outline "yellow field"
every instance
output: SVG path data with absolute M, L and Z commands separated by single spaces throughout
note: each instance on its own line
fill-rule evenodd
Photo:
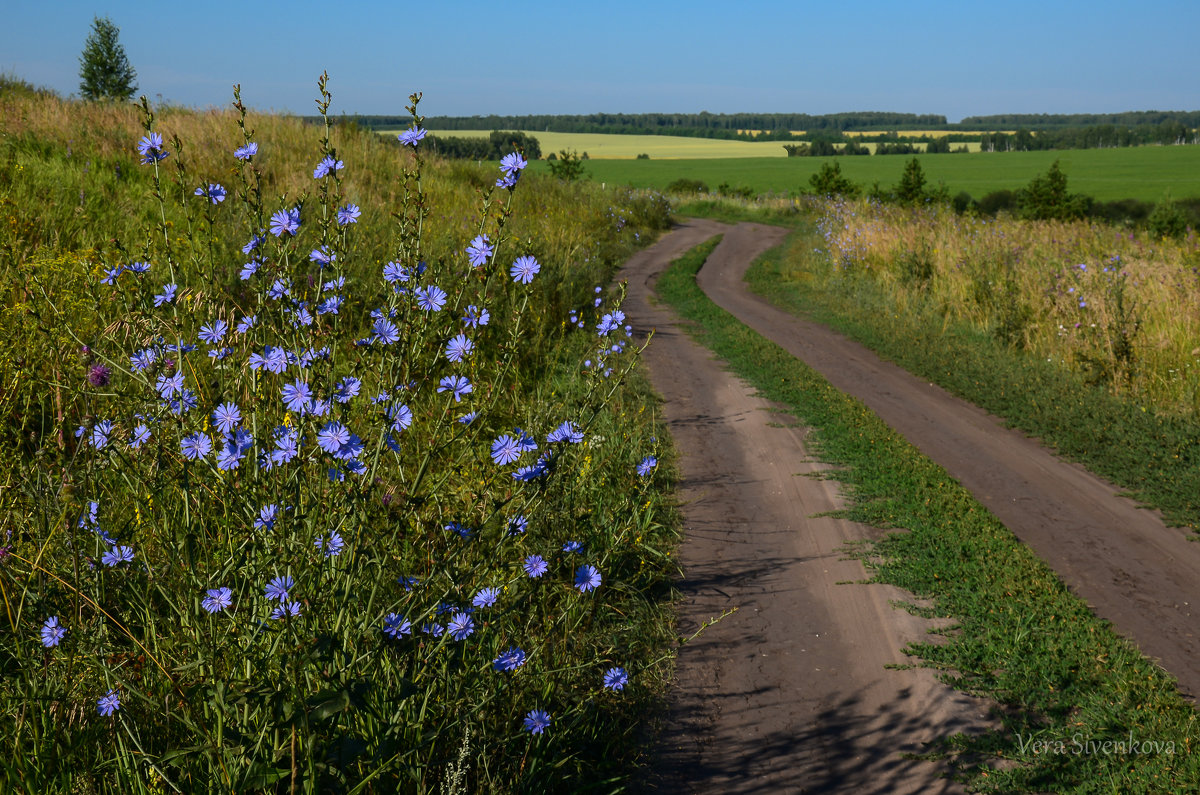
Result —
M 586 152 L 591 159 L 634 159 L 640 154 L 648 154 L 651 159 L 705 159 L 787 157 L 782 142 L 754 142 L 674 136 L 571 133 L 544 132 L 525 130 L 537 138 L 541 146 L 543 157 L 564 150 L 574 150 L 580 154 Z M 446 131 L 430 130 L 431 135 L 451 137 L 487 137 L 491 130 L 460 130 Z M 381 135 L 397 135 L 399 130 L 381 131 Z

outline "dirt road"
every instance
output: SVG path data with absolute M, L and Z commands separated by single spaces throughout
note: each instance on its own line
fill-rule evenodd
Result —
M 757 254 L 783 240 L 783 229 L 692 220 L 631 260 L 621 276 L 630 283 L 629 314 L 641 327 L 657 327 L 658 335 L 646 355 L 653 383 L 665 400 L 665 416 L 681 454 L 686 540 L 681 550 L 686 600 L 680 619 L 681 634 L 732 607 L 739 610 L 685 647 L 679 658 L 677 697 L 666 735 L 661 791 L 730 792 L 953 792 L 934 764 L 898 758 L 933 738 L 982 726 L 985 706 L 940 685 L 927 671 L 885 670 L 886 664 L 906 662 L 898 649 L 924 634 L 927 624 L 887 604 L 903 595 L 885 587 L 841 584 L 865 576 L 859 563 L 841 560 L 836 550 L 843 542 L 872 536 L 873 529 L 816 514 L 839 507 L 836 484 L 795 475 L 820 469 L 804 452 L 804 430 L 779 425 L 787 422 L 675 327 L 673 315 L 648 301 L 653 281 L 672 259 L 716 233 L 726 237 L 698 275 L 698 282 L 716 303 L 823 374 L 836 387 L 856 397 L 958 480 L 1060 574 L 1072 590 L 1178 679 L 1185 694 L 1200 694 L 1200 662 L 1189 596 L 1200 581 L 1200 548 L 1154 514 L 1117 495 L 1118 488 L 1055 456 L 984 412 L 917 378 L 827 329 L 787 314 L 746 291 L 741 277 Z

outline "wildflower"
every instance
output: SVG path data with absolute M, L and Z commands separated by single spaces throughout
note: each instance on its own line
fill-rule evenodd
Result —
M 357 222 L 361 214 L 360 208 L 356 205 L 352 204 L 348 204 L 338 210 L 336 215 L 338 224 L 344 226 Z
M 234 428 L 242 419 L 239 407 L 235 404 L 227 402 L 219 405 L 212 415 L 213 422 L 217 429 L 226 434 L 232 433 Z
M 108 550 L 102 557 L 102 563 L 107 566 L 114 567 L 122 563 L 132 562 L 134 558 L 134 553 L 131 547 L 117 545 Z
M 348 428 L 337 421 L 327 423 L 317 434 L 317 445 L 330 454 L 337 454 L 350 440 L 352 435 Z
M 224 201 L 227 194 L 225 188 L 218 184 L 210 184 L 206 187 L 202 186 L 197 188 L 193 195 L 206 197 L 214 205 Z
M 463 319 L 464 323 L 469 327 L 473 328 L 484 325 L 488 325 L 490 314 L 486 308 L 481 309 L 473 305 L 469 305 Z
M 336 386 L 334 396 L 339 403 L 346 403 L 359 394 L 361 387 L 361 380 L 351 376 L 347 376 L 340 381 Z
M 111 371 L 108 367 L 102 364 L 93 364 L 88 371 L 87 380 L 90 385 L 94 387 L 101 387 L 106 386 L 110 383 Z
M 220 342 L 228 331 L 228 324 L 224 321 L 219 319 L 209 324 L 201 327 L 198 337 L 201 341 L 211 344 L 216 344 Z
M 517 152 L 513 152 L 503 157 L 500 162 L 500 168 L 507 175 L 511 176 L 518 173 L 527 167 L 527 161 Z
M 180 371 L 172 375 L 160 374 L 156 380 L 156 390 L 163 399 L 167 399 L 178 393 L 183 389 L 184 377 Z
M 253 528 L 260 529 L 272 530 L 279 513 L 279 506 L 276 504 L 268 504 L 261 507 L 259 517 L 254 521 Z
M 493 665 L 495 670 L 503 672 L 510 672 L 524 665 L 526 661 L 526 654 L 519 647 L 511 647 L 503 652 L 494 660 Z
M 456 402 L 460 402 L 463 395 L 473 392 L 473 387 L 465 377 L 460 375 L 454 376 L 447 376 L 442 378 L 436 391 L 439 393 L 446 391 L 450 391 Z
M 184 457 L 189 460 L 196 460 L 204 458 L 212 451 L 213 447 L 212 441 L 207 434 L 200 432 L 196 432 L 183 438 L 180 443 L 181 451 Z
M 312 391 L 307 383 L 297 379 L 291 384 L 285 385 L 280 392 L 286 407 L 291 411 L 303 414 L 308 407 L 313 395 Z
M 590 565 L 585 564 L 577 569 L 575 579 L 575 587 L 585 593 L 593 590 L 600 586 L 601 582 L 601 574 L 597 569 Z
M 322 288 L 322 292 L 327 292 L 331 290 L 340 289 L 345 286 L 346 281 L 344 276 L 340 276 L 335 279 L 325 282 Z
M 328 155 L 322 159 L 314 170 L 313 175 L 314 179 L 320 179 L 343 168 L 345 162 L 335 159 L 332 155 Z
M 386 345 L 396 343 L 399 339 L 399 329 L 389 320 L 382 318 L 375 321 L 372 328 L 375 335 L 374 340 Z
M 245 161 L 249 160 L 258 153 L 258 145 L 254 142 L 250 142 L 234 150 L 234 157 L 239 160 Z
M 442 289 L 435 285 L 416 289 L 416 295 L 417 303 L 420 308 L 429 311 L 440 311 L 445 304 L 447 299 L 447 295 Z
M 605 688 L 615 690 L 622 690 L 628 681 L 628 676 L 626 670 L 620 667 L 613 667 L 604 673 L 603 681 Z
M 139 274 L 148 272 L 151 267 L 151 264 L 147 262 L 133 262 L 126 266 L 126 270 Z
M 475 267 L 478 267 L 485 264 L 487 260 L 493 253 L 494 249 L 486 235 L 481 235 L 474 238 L 469 244 L 466 250 L 470 264 Z
M 130 442 L 130 446 L 134 449 L 137 449 L 151 438 L 151 433 L 148 427 L 143 423 L 136 426 L 133 431 Z
M 273 214 L 270 220 L 270 230 L 273 235 L 280 237 L 286 233 L 293 236 L 298 232 L 300 225 L 300 211 L 298 207 L 291 210 L 280 210 Z
M 265 588 L 265 594 L 266 598 L 282 602 L 286 601 L 289 595 L 289 591 L 294 585 L 294 579 L 289 575 L 274 577 Z
M 537 555 L 531 555 L 525 559 L 522 565 L 525 572 L 530 578 L 540 578 L 548 569 L 548 565 L 542 557 Z
M 568 442 L 574 444 L 582 443 L 583 438 L 583 434 L 573 422 L 569 421 L 565 421 L 547 436 L 547 443 Z
M 40 631 L 41 639 L 43 646 L 47 648 L 56 647 L 65 636 L 67 630 L 59 624 L 57 616 L 50 616 L 44 623 Z
M 336 254 L 329 251 L 328 246 L 322 246 L 311 251 L 309 257 L 310 261 L 315 262 L 322 266 L 328 265 L 336 260 Z
M 499 596 L 499 589 L 492 587 L 485 587 L 476 594 L 472 601 L 472 605 L 477 608 L 484 608 L 493 606 L 496 602 Z
M 420 141 L 425 137 L 427 131 L 414 123 L 411 128 L 401 133 L 397 136 L 398 141 L 403 145 L 411 146 L 415 148 Z
M 657 465 L 657 458 L 653 456 L 647 456 L 637 465 L 637 474 L 641 477 L 645 477 L 651 474 L 654 469 Z
M 546 711 L 535 709 L 526 714 L 524 721 L 524 728 L 532 734 L 540 734 L 551 725 L 551 717 Z
M 540 265 L 534 257 L 530 256 L 523 256 L 516 259 L 510 269 L 510 275 L 514 281 L 524 284 L 529 284 L 540 270 Z
M 519 515 L 511 518 L 508 523 L 508 535 L 516 535 L 523 534 L 527 531 L 528 525 L 528 521 L 524 515 Z
M 270 614 L 271 619 L 278 620 L 290 617 L 299 617 L 301 614 L 301 605 L 299 601 L 292 601 L 290 602 L 282 601 Z
M 254 326 L 257 320 L 257 315 L 251 316 L 244 316 L 241 320 L 236 328 L 237 333 L 244 335 L 248 330 Z
M 463 334 L 460 333 L 450 340 L 447 344 L 445 352 L 448 359 L 453 362 L 458 362 L 471 354 L 474 348 L 474 343 Z
M 447 625 L 447 630 L 455 641 L 463 641 L 474 632 L 475 627 L 469 614 L 465 612 L 457 612 L 451 618 Z
M 456 521 L 453 521 L 444 527 L 447 530 L 456 533 L 462 538 L 466 539 L 470 538 L 472 532 L 470 528 Z
M 174 302 L 177 290 L 177 284 L 169 284 L 163 286 L 163 292 L 154 296 L 154 306 L 158 307 L 164 304 Z
M 498 465 L 505 465 L 513 462 L 517 460 L 522 453 L 518 441 L 509 435 L 504 434 L 493 441 L 491 448 L 491 456 L 494 462 Z
M 413 420 L 413 414 L 410 408 L 406 405 L 397 405 L 393 404 L 386 412 L 387 416 L 391 423 L 391 429 L 397 433 L 409 427 Z
M 389 613 L 384 620 L 384 633 L 394 639 L 398 639 L 404 636 L 411 635 L 412 631 L 412 625 L 410 621 L 396 613 Z
M 244 254 L 248 255 L 259 247 L 265 240 L 265 236 L 257 234 L 252 236 L 251 240 L 243 246 L 242 250 Z
M 178 398 L 167 400 L 166 404 L 175 415 L 179 416 L 198 405 L 198 397 L 191 389 L 181 389 Z
M 477 418 L 478 412 L 473 411 L 464 414 L 459 417 L 457 421 L 462 424 L 470 424 L 473 420 Z
M 274 300 L 278 300 L 290 294 L 290 284 L 285 278 L 279 278 L 274 281 L 268 290 L 267 296 Z
M 137 151 L 142 157 L 141 164 L 147 164 L 159 162 L 167 157 L 169 153 L 163 150 L 163 139 L 160 133 L 154 132 L 148 132 L 147 135 L 143 136 L 137 145 Z
M 568 553 L 582 553 L 583 549 L 583 546 L 580 542 L 571 540 L 563 544 L 562 551 Z
M 105 285 L 111 285 L 115 284 L 116 280 L 123 271 L 123 267 L 119 266 L 114 268 L 106 269 L 104 278 L 101 279 L 101 283 Z
M 528 482 L 543 476 L 547 473 L 547 468 L 546 461 L 540 459 L 535 464 L 524 466 L 512 473 L 512 477 L 516 480 L 523 482 Z
M 316 547 L 320 551 L 327 557 L 333 557 L 338 555 L 344 549 L 344 538 L 336 531 L 331 531 L 327 538 L 319 538 L 314 542 Z
M 211 589 L 206 590 L 206 597 L 202 600 L 201 607 L 207 612 L 211 614 L 221 612 L 232 605 L 232 592 L 230 588 L 226 587 Z
M 113 715 L 120 707 L 119 695 L 117 691 L 110 689 L 104 696 L 98 699 L 97 706 L 99 714 L 106 717 Z

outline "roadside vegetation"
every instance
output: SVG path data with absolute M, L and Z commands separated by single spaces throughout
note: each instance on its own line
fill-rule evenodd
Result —
M 431 158 L 424 153 L 415 97 L 405 140 L 389 142 L 360 129 L 235 110 L 207 112 L 68 101 L 9 77 L 0 86 L 0 501 L 0 790 L 17 793 L 192 792 L 610 792 L 622 789 L 642 761 L 640 728 L 662 692 L 672 654 L 670 595 L 674 533 L 667 446 L 634 365 L 645 335 L 625 326 L 610 275 L 628 255 L 669 221 L 662 198 L 525 174 L 525 160 L 510 152 L 499 168 Z
M 1200 733 L 1195 709 L 1181 698 L 1172 680 L 1088 611 L 1039 559 L 946 474 L 864 408 L 786 352 L 752 332 L 706 298 L 693 278 L 713 247 L 711 243 L 687 254 L 659 279 L 657 292 L 694 325 L 696 336 L 766 397 L 789 406 L 799 421 L 811 427 L 815 453 L 834 465 L 854 504 L 846 512 L 851 519 L 898 531 L 855 551 L 877 580 L 903 587 L 926 605 L 921 614 L 953 619 L 941 642 L 915 644 L 909 650 L 920 664 L 934 667 L 950 685 L 997 701 L 999 728 L 982 735 L 950 737 L 939 752 L 954 755 L 964 781 L 979 791 L 1010 792 L 1146 793 L 1188 791 L 1200 777 L 1200 762 L 1194 752 Z M 793 255 L 776 249 L 756 267 L 760 276 L 777 274 Z M 812 240 L 801 235 L 794 251 Z M 906 346 L 921 348 L 909 337 Z

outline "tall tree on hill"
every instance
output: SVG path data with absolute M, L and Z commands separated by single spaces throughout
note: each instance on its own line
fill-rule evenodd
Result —
M 107 17 L 94 17 L 92 28 L 80 57 L 80 90 L 84 99 L 91 100 L 108 99 L 122 101 L 129 100 L 137 90 L 135 70 L 130 64 L 124 49 L 118 40 L 119 28 Z

